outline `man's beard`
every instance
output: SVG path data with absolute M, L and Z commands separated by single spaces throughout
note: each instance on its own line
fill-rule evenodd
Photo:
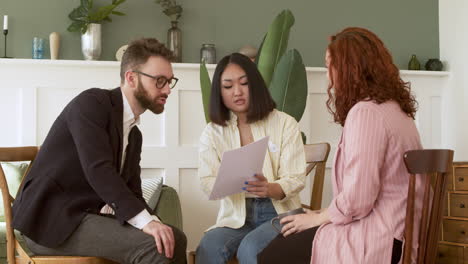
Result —
M 144 90 L 143 86 L 140 81 L 138 84 L 137 89 L 134 93 L 134 95 L 137 100 L 141 106 L 142 107 L 151 111 L 156 114 L 161 114 L 164 110 L 164 105 L 162 104 L 157 103 L 157 99 L 162 98 L 167 98 L 167 95 L 162 95 L 157 97 L 156 100 L 151 100 L 151 99 L 146 90 Z

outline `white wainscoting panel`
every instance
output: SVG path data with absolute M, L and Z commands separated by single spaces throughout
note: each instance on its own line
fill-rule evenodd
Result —
M 179 94 L 179 115 L 180 113 L 179 121 L 180 131 L 179 138 L 179 142 L 181 146 L 194 147 L 198 146 L 199 138 L 206 124 L 205 117 L 203 112 L 202 97 L 200 91 L 188 90 L 182 90 Z
M 179 194 L 182 202 L 182 213 L 184 217 L 183 228 L 188 238 L 188 249 L 195 250 L 205 230 L 214 224 L 219 207 L 219 201 L 208 201 L 206 195 L 202 192 L 197 174 L 197 169 L 180 169 L 180 190 Z
M 22 112 L 21 104 L 22 100 L 22 91 L 18 89 L 5 89 L 1 91 L 0 100 L 0 105 L 3 111 L 6 111 L 1 114 L 0 122 L 1 126 L 0 139 L 0 146 L 4 146 L 21 144 L 22 139 L 20 133 L 18 133 L 22 128 L 21 120 Z

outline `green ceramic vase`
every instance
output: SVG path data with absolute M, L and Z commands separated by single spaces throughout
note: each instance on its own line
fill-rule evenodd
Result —
M 417 58 L 416 55 L 412 55 L 412 56 L 408 64 L 408 69 L 411 70 L 420 70 L 421 68 L 420 63 Z
M 442 71 L 443 67 L 443 66 L 442 62 L 438 59 L 436 58 L 432 58 L 434 59 L 429 59 L 425 65 L 425 69 L 429 71 Z

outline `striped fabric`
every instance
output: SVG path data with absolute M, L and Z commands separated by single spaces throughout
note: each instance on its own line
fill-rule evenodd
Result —
M 393 239 L 403 240 L 406 205 L 409 177 L 403 161 L 403 153 L 408 150 L 421 148 L 419 135 L 412 119 L 406 116 L 395 102 L 389 102 L 378 105 L 372 102 L 360 102 L 353 107 L 348 115 L 334 160 L 332 181 L 334 197 L 328 209 L 331 223 L 321 226 L 317 233 L 313 243 L 311 263 L 391 263 Z M 421 214 L 422 197 L 417 195 L 415 219 L 419 219 Z M 418 180 L 416 186 L 417 193 L 421 194 L 423 181 Z M 414 228 L 416 237 L 420 225 L 415 224 Z M 417 240 L 413 245 L 413 253 L 417 247 Z
M 162 190 L 163 180 L 162 176 L 158 178 L 142 179 L 142 195 L 144 199 L 150 208 L 153 210 L 155 209 L 160 197 L 161 192 Z M 100 213 L 104 214 L 108 214 L 115 215 L 113 208 L 106 204 L 101 210 Z M 133 218 L 128 221 L 132 221 Z M 147 212 L 150 213 L 152 212 Z
M 153 210 L 155 209 L 161 193 L 163 182 L 163 178 L 161 177 L 157 177 L 159 178 L 142 179 L 142 195 L 144 199 L 147 203 L 149 207 Z
M 255 141 L 267 136 L 271 136 L 263 167 L 263 173 L 269 182 L 276 182 L 281 186 L 286 196 L 283 200 L 271 200 L 278 214 L 301 207 L 299 192 L 304 188 L 306 166 L 304 149 L 298 123 L 290 116 L 282 112 L 274 110 L 263 120 L 251 124 L 251 130 Z M 231 113 L 231 118 L 225 127 L 210 123 L 205 128 L 200 138 L 199 155 L 199 165 L 198 174 L 200 178 L 202 190 L 209 196 L 212 190 L 218 171 L 223 152 L 241 147 L 239 131 L 237 127 L 237 117 Z M 210 228 L 221 227 L 239 228 L 243 226 L 246 218 L 245 199 L 245 192 L 226 197 L 221 200 L 219 213 L 215 225 Z

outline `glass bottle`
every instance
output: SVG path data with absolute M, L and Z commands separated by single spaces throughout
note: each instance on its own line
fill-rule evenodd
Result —
M 167 47 L 173 52 L 174 58 L 174 62 L 181 62 L 182 54 L 182 49 L 181 30 L 177 27 L 178 21 L 171 21 L 171 27 L 168 31 L 167 36 Z
M 215 45 L 213 44 L 202 44 L 202 47 L 200 51 L 200 61 L 203 62 L 203 61 L 207 64 L 215 64 L 216 62 L 216 52 Z
M 421 69 L 419 60 L 417 59 L 416 55 L 412 55 L 412 56 L 408 64 L 408 69 L 411 70 L 419 70 Z

